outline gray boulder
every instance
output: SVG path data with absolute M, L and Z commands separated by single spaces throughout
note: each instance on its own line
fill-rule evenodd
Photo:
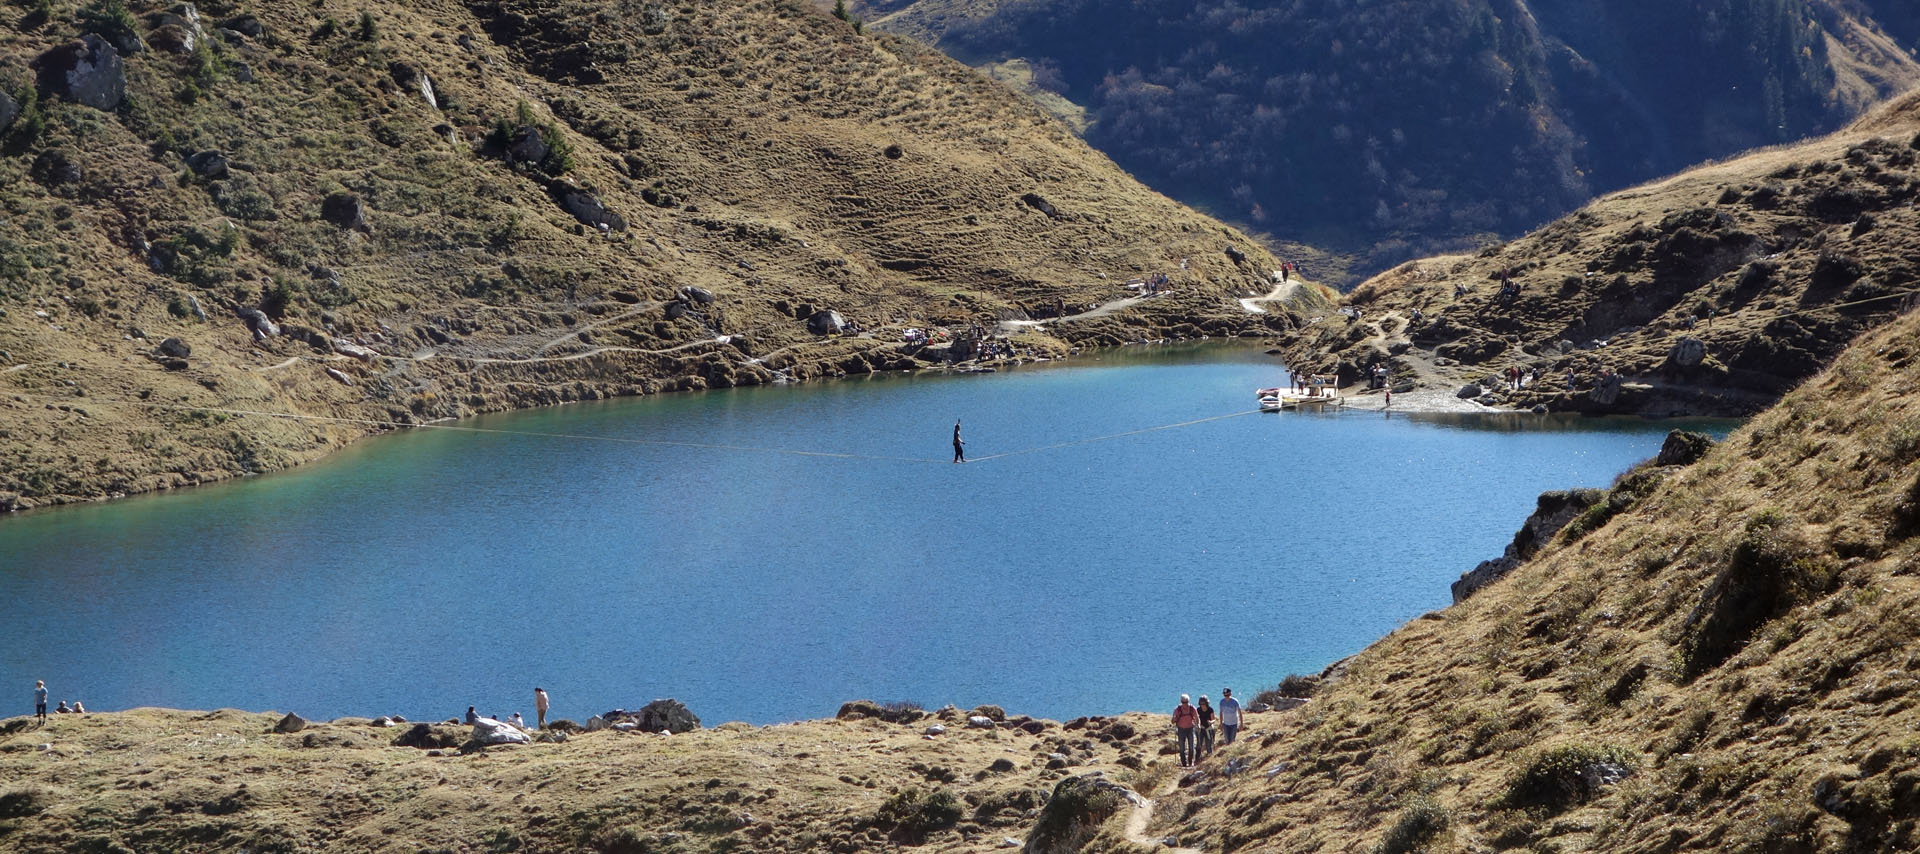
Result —
M 1689 431 L 1673 430 L 1664 440 L 1660 451 L 1655 460 L 1656 464 L 1662 466 L 1681 466 L 1690 465 L 1704 456 L 1716 444 L 1713 438 L 1706 434 Z
M 328 341 L 333 352 L 364 362 L 372 363 L 378 355 L 374 351 L 347 340 L 339 338 L 333 338 Z
M 642 729 L 648 732 L 658 732 L 665 731 L 679 734 L 701 729 L 701 721 L 685 705 L 674 699 L 657 699 L 641 709 L 638 714 L 637 721 Z
M 816 335 L 838 334 L 844 331 L 847 325 L 845 320 L 837 311 L 829 310 L 820 310 L 808 317 L 806 321 L 809 332 Z
M 329 195 L 323 200 L 321 214 L 324 220 L 340 228 L 364 231 L 368 229 L 364 205 L 360 197 L 352 193 L 338 192 Z
M 991 729 L 995 727 L 995 722 L 989 717 L 982 715 L 973 715 L 968 717 L 967 724 L 970 728 L 974 728 Z
M 538 128 L 530 126 L 521 126 L 512 132 L 508 140 L 505 152 L 510 163 L 541 164 L 549 155 L 551 150 Z
M 571 184 L 556 181 L 551 190 L 553 196 L 563 209 L 585 225 L 617 231 L 625 230 L 628 224 L 623 217 L 607 209 L 594 193 Z
M 221 26 L 225 29 L 232 30 L 250 38 L 257 38 L 264 34 L 265 28 L 261 21 L 252 14 L 243 14 L 226 20 Z
M 1682 368 L 1691 368 L 1700 365 L 1704 360 L 1707 354 L 1706 344 L 1700 339 L 1689 336 L 1675 342 L 1668 355 L 1668 361 L 1675 366 Z
M 158 347 L 158 352 L 165 356 L 175 358 L 188 358 L 191 354 L 191 346 L 177 337 L 170 337 L 163 340 Z
M 19 105 L 12 96 L 4 92 L 0 92 L 0 131 L 4 131 L 9 128 L 19 113 Z
M 703 305 L 715 303 L 716 296 L 709 290 L 695 286 L 687 286 L 682 288 L 680 293 L 688 302 Z
M 1022 850 L 1027 854 L 1077 854 L 1092 838 L 1101 826 L 1123 808 L 1144 806 L 1146 800 L 1135 792 L 1096 773 L 1066 777 L 1059 782 L 1042 808 Z
M 261 340 L 279 335 L 281 331 L 279 326 L 260 309 L 242 307 L 236 310 L 237 316 L 241 318 L 253 333 L 255 340 Z
M 1535 510 L 1527 518 L 1500 557 L 1483 562 L 1451 584 L 1453 603 L 1458 604 L 1531 558 L 1567 524 L 1591 507 L 1606 498 L 1606 490 L 1597 489 L 1552 490 L 1537 497 Z
M 1622 388 L 1622 378 L 1617 374 L 1607 374 L 1601 378 L 1594 388 L 1589 391 L 1588 396 L 1591 401 L 1602 406 L 1611 406 L 1619 400 Z
M 1471 383 L 1461 387 L 1456 393 L 1457 397 L 1463 399 L 1473 399 L 1481 397 L 1485 392 L 1482 386 L 1476 383 Z
M 204 150 L 189 156 L 184 160 L 187 167 L 200 177 L 212 179 L 225 178 L 229 173 L 229 164 L 225 155 L 217 150 Z
M 603 716 L 595 715 L 587 720 L 584 726 L 585 731 L 590 732 L 598 732 L 609 728 L 609 723 Z
M 305 729 L 308 724 L 306 720 L 295 713 L 290 712 L 274 725 L 273 731 L 277 733 L 296 733 Z
M 484 745 L 513 744 L 528 744 L 531 740 L 528 734 L 508 723 L 489 718 L 477 718 L 472 733 L 472 740 Z

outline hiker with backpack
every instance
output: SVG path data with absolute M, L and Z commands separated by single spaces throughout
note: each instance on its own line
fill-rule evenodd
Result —
M 1182 694 L 1178 705 L 1172 714 L 1172 720 L 1177 735 L 1181 767 L 1190 767 L 1198 762 L 1196 734 L 1196 726 L 1198 722 L 1198 712 L 1191 702 L 1189 695 Z

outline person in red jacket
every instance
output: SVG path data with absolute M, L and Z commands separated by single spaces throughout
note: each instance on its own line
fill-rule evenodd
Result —
M 1189 695 L 1182 694 L 1178 705 L 1172 714 L 1172 719 L 1178 738 L 1180 761 L 1181 767 L 1189 767 L 1195 764 L 1198 760 L 1195 728 L 1198 720 L 1198 712 L 1191 703 Z

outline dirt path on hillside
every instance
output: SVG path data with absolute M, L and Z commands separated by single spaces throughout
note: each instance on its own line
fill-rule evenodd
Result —
M 1139 295 L 1124 297 L 1101 304 L 1080 313 L 1062 316 L 1041 321 L 1031 320 L 1007 320 L 999 321 L 997 331 L 1001 334 L 1012 334 L 1021 328 L 1039 328 L 1049 324 L 1104 317 L 1138 305 L 1157 295 Z
M 538 348 L 535 352 L 544 353 L 556 346 L 576 339 L 579 334 L 629 318 L 637 314 L 663 306 L 665 302 L 653 301 L 637 304 L 627 311 L 615 315 L 580 327 L 547 342 Z
M 1157 850 L 1169 852 L 1173 854 L 1205 854 L 1199 849 L 1184 847 L 1166 846 L 1165 838 L 1150 836 L 1147 831 L 1151 821 L 1156 801 L 1152 798 L 1144 798 L 1138 802 L 1132 803 L 1132 811 L 1126 822 L 1124 834 L 1128 841 Z M 1155 798 L 1171 793 L 1177 786 L 1178 776 L 1165 782 L 1156 794 Z
M 1261 307 L 1258 303 L 1275 302 L 1282 302 L 1292 298 L 1302 287 L 1301 281 L 1296 279 L 1278 283 L 1272 291 L 1262 297 L 1242 298 L 1237 301 L 1246 312 L 1253 314 L 1264 314 L 1268 313 L 1266 309 Z

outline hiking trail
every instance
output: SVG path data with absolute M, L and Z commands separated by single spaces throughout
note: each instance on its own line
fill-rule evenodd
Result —
M 1165 838 L 1148 835 L 1147 829 L 1151 821 L 1157 798 L 1172 792 L 1177 787 L 1178 775 L 1161 786 L 1153 798 L 1143 798 L 1137 802 L 1130 802 L 1132 811 L 1125 825 L 1124 836 L 1128 841 L 1159 851 L 1171 852 L 1171 854 L 1205 854 L 1198 848 L 1167 846 Z

